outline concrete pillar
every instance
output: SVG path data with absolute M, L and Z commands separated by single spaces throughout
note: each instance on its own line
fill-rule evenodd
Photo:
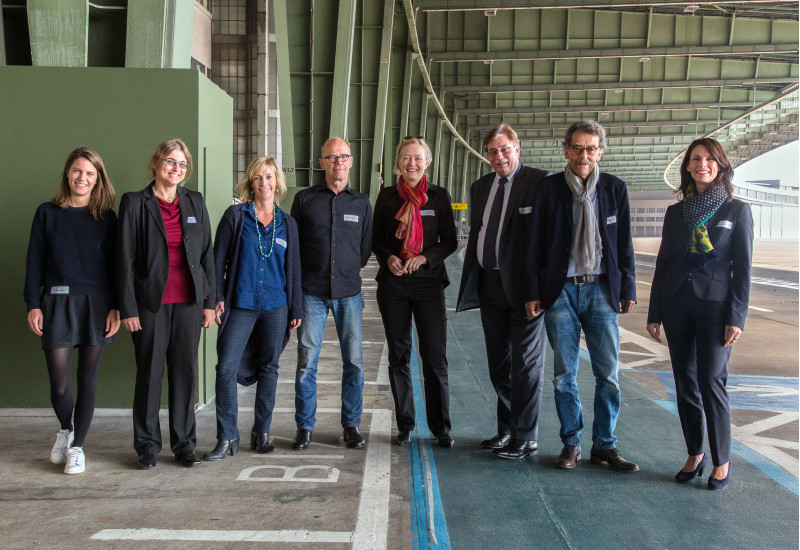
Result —
M 126 33 L 126 51 L 125 66 L 129 68 L 191 68 L 191 51 L 194 9 L 193 0 L 138 0 L 134 2 L 129 2 Z
M 29 0 L 27 4 L 28 23 L 30 35 L 32 66 L 83 67 L 87 66 L 88 44 L 88 2 L 84 0 Z

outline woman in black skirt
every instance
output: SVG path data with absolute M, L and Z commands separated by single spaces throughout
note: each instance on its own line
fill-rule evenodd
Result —
M 97 373 L 105 344 L 112 342 L 121 322 L 116 303 L 113 272 L 116 217 L 113 209 L 115 193 L 100 156 L 89 147 L 80 147 L 68 155 L 55 198 L 38 206 L 32 225 L 28 250 L 24 296 L 28 310 L 28 325 L 41 338 L 49 375 L 51 402 L 61 427 L 50 455 L 51 463 L 65 465 L 65 474 L 78 474 L 85 470 L 84 444 L 94 412 Z M 73 400 L 70 390 L 70 374 L 74 347 L 78 348 L 77 399 Z

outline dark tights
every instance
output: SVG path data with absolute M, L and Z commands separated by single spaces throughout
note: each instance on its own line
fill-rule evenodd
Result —
M 72 429 L 72 417 L 74 408 L 74 436 L 73 447 L 82 447 L 88 432 L 93 416 L 95 405 L 96 382 L 99 365 L 105 345 L 79 345 L 78 347 L 77 398 L 75 402 L 70 391 L 70 383 L 73 348 L 64 348 L 44 350 L 50 381 L 51 390 L 50 395 L 52 405 L 62 429 Z

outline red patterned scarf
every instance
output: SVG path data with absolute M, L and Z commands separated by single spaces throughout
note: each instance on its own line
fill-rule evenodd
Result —
M 420 254 L 423 240 L 423 232 L 420 208 L 426 204 L 428 199 L 427 195 L 428 185 L 427 180 L 424 175 L 416 187 L 409 186 L 401 176 L 397 184 L 398 193 L 405 202 L 395 216 L 399 223 L 395 236 L 404 242 L 400 253 L 401 259 L 405 261 L 409 258 Z

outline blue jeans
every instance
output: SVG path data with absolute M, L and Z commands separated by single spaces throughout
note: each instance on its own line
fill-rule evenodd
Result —
M 303 322 L 298 329 L 298 357 L 295 386 L 296 423 L 298 428 L 313 430 L 315 425 L 316 401 L 316 376 L 323 335 L 329 310 L 332 312 L 340 344 L 342 361 L 341 422 L 343 427 L 356 427 L 360 425 L 362 409 L 363 375 L 362 332 L 362 315 L 364 307 L 363 297 L 360 293 L 351 297 L 339 299 L 331 299 L 305 294 L 303 296 Z
M 258 433 L 269 433 L 275 400 L 278 376 L 279 358 L 284 348 L 283 342 L 288 321 L 286 306 L 274 310 L 258 311 L 232 308 L 217 343 L 217 350 L 219 361 L 216 371 L 216 392 L 217 438 L 221 440 L 229 440 L 239 438 L 238 424 L 237 374 L 244 350 L 252 335 L 258 343 L 258 377 L 254 410 L 254 422 L 252 431 Z
M 555 402 L 561 425 L 560 437 L 564 445 L 580 445 L 583 416 L 576 379 L 579 363 L 580 333 L 583 328 L 595 380 L 594 413 L 592 442 L 595 447 L 605 450 L 615 447 L 616 438 L 613 434 L 615 429 L 620 407 L 620 391 L 618 381 L 619 333 L 617 308 L 612 307 L 608 283 L 599 283 L 578 285 L 566 283 L 559 297 L 551 308 L 547 310 L 544 320 L 549 341 L 554 353 L 554 378 Z

